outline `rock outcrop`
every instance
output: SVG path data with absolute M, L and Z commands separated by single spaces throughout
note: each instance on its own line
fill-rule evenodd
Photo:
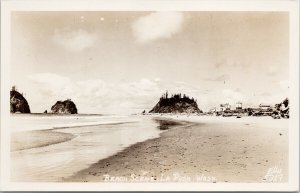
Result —
M 289 99 L 287 98 L 285 99 L 284 100 L 284 101 L 280 103 L 275 105 L 272 115 L 273 118 L 276 119 L 285 118 L 289 118 Z
M 173 95 L 169 98 L 168 97 L 168 92 L 161 97 L 159 101 L 153 108 L 149 113 L 195 113 L 202 113 L 202 112 L 198 107 L 196 100 L 195 100 L 192 98 L 190 98 L 185 95 L 181 96 L 181 94 L 177 94 Z
M 27 101 L 22 94 L 21 94 L 13 88 L 10 92 L 10 112 L 13 113 L 31 113 L 30 110 L 30 108 Z
M 66 114 L 76 114 L 78 113 L 77 110 L 75 103 L 69 99 L 68 99 L 64 101 L 57 101 L 56 104 L 51 107 L 51 113 Z

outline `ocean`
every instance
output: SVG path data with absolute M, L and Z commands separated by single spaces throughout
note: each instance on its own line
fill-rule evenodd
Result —
M 135 115 L 122 116 L 108 115 L 61 115 L 29 114 L 11 114 L 10 129 L 15 135 L 21 132 L 27 132 L 39 130 L 52 130 L 56 132 L 70 133 L 76 136 L 73 139 L 63 142 L 46 146 L 11 152 L 11 161 L 12 167 L 11 177 L 12 181 L 60 181 L 64 178 L 68 177 L 98 161 L 113 155 L 133 144 L 144 141 L 148 139 L 159 137 L 159 133 L 164 132 L 158 128 L 160 123 L 147 116 Z M 39 140 L 47 140 L 47 134 L 43 135 L 43 131 Z

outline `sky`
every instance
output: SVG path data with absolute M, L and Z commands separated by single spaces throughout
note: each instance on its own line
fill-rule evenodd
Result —
M 289 18 L 287 12 L 13 12 L 11 24 L 11 86 L 15 85 L 19 92 L 23 93 L 28 102 L 32 112 L 42 112 L 47 109 L 49 111 L 56 101 L 70 99 L 74 101 L 80 113 L 120 114 L 139 113 L 144 110 L 149 111 L 158 101 L 160 96 L 166 91 L 170 93 L 183 93 L 197 100 L 199 108 L 206 111 L 215 107 L 219 107 L 221 103 L 229 103 L 234 107 L 236 102 L 242 102 L 244 107 L 256 107 L 261 103 L 273 104 L 278 103 L 288 96 L 289 84 Z

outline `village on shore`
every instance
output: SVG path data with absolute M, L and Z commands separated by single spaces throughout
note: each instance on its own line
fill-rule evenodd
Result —
M 276 119 L 284 118 L 287 119 L 289 118 L 289 99 L 287 98 L 281 102 L 273 105 L 269 104 L 261 104 L 257 107 L 251 107 L 243 108 L 243 102 L 236 102 L 234 109 L 229 103 L 220 104 L 219 108 L 215 107 L 206 112 L 204 112 L 198 108 L 197 101 L 196 99 L 188 97 L 187 95 L 179 93 L 180 94 L 173 94 L 169 97 L 168 91 L 161 96 L 161 97 L 156 105 L 147 113 L 145 109 L 142 113 L 143 115 L 148 114 L 156 113 L 181 114 L 195 114 L 205 116 L 215 116 L 230 117 L 235 116 L 236 118 L 240 118 L 244 116 L 270 116 Z M 13 86 L 10 92 L 10 113 L 31 113 L 29 105 L 23 94 L 18 92 L 15 86 Z M 64 101 L 58 101 L 51 107 L 51 111 L 46 110 L 42 113 L 63 114 L 79 114 L 75 104 L 71 99 L 68 99 Z
M 211 109 L 207 112 L 204 112 L 198 108 L 197 102 L 194 98 L 190 98 L 184 94 L 180 94 L 171 95 L 170 99 L 168 96 L 168 91 L 167 93 L 163 94 L 159 101 L 152 110 L 149 111 L 149 113 L 182 113 L 203 115 L 214 116 L 230 117 L 234 116 L 238 118 L 245 116 L 270 116 L 276 119 L 285 118 L 289 118 L 289 99 L 287 98 L 283 100 L 283 102 L 276 104 L 272 105 L 268 104 L 260 104 L 258 107 L 244 108 L 243 109 L 242 102 L 237 102 L 234 109 L 229 103 L 220 104 L 219 108 L 216 107 Z M 143 111 L 143 114 L 146 114 L 146 111 Z

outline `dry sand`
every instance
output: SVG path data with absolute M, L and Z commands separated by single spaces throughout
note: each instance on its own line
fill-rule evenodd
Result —
M 288 120 L 274 120 L 268 117 L 260 117 L 249 119 L 241 118 L 245 120 L 235 122 L 223 117 L 218 121 L 210 121 L 206 122 L 198 118 L 180 117 L 169 116 L 168 119 L 175 119 L 183 121 L 194 121 L 184 125 L 174 126 L 165 132 L 161 134 L 161 137 L 136 144 L 115 155 L 100 161 L 64 180 L 74 182 L 98 182 L 102 181 L 121 182 L 206 182 L 214 183 L 223 182 L 253 182 L 257 183 L 269 181 L 270 178 L 265 179 L 269 169 L 276 168 L 277 173 L 281 178 L 281 182 L 288 182 Z

